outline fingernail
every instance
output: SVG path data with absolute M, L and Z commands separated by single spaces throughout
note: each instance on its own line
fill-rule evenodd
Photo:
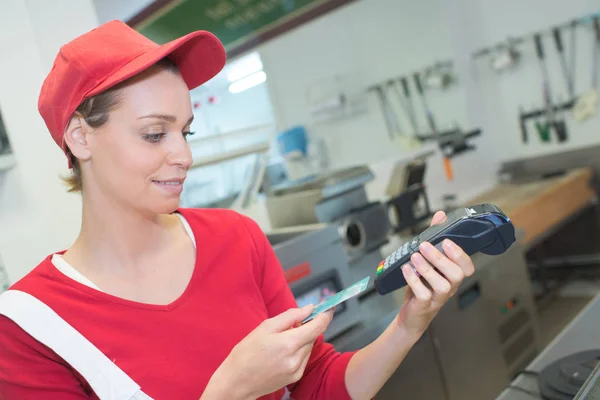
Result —
M 402 268 L 405 274 L 411 276 L 413 272 L 413 270 L 409 264 L 404 264 Z
M 427 254 L 428 253 L 430 252 L 432 247 L 433 247 L 430 243 L 426 242 L 422 242 L 420 245 L 420 250 Z
M 445 238 L 442 245 L 445 250 L 453 251 L 455 247 L 455 246 L 450 240 L 446 239 Z
M 424 259 L 419 253 L 414 253 L 411 258 L 412 263 L 413 261 L 413 265 L 415 264 L 419 264 L 423 263 Z
M 420 273 L 419 272 L 416 268 L 414 262 L 414 261 L 407 263 L 406 265 L 408 268 L 410 274 L 413 274 L 417 276 L 418 277 L 420 277 Z M 420 256 L 418 257 L 421 257 L 420 261 L 421 261 L 425 260 Z

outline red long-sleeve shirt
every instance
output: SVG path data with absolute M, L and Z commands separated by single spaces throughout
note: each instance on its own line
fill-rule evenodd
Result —
M 136 382 L 146 394 L 156 399 L 199 399 L 211 376 L 236 344 L 264 320 L 297 306 L 272 248 L 258 225 L 248 218 L 228 210 L 179 209 L 191 227 L 197 244 L 196 264 L 190 283 L 180 298 L 165 306 L 144 304 L 126 300 L 101 292 L 67 277 L 53 265 L 50 256 L 11 288 L 31 294 L 46 304 L 97 347 Z M 0 398 L 4 400 L 27 399 L 63 400 L 97 398 L 85 380 L 58 355 L 34 339 L 8 318 L 0 315 Z M 353 353 L 339 353 L 321 337 L 317 340 L 302 380 L 288 387 L 294 399 L 350 399 L 345 384 L 345 370 Z M 283 389 L 262 398 L 270 400 L 281 399 L 284 393 Z

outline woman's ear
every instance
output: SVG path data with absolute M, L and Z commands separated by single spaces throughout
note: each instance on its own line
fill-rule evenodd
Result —
M 71 119 L 65 131 L 64 140 L 74 157 L 80 160 L 87 160 L 92 156 L 86 139 L 89 132 L 89 127 L 86 123 L 83 117 L 76 114 Z

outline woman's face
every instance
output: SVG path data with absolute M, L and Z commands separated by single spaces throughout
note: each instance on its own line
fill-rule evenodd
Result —
M 188 88 L 180 75 L 158 67 L 153 67 L 135 78 L 118 92 L 119 98 L 119 106 L 109 114 L 108 122 L 95 130 L 94 134 L 86 136 L 91 157 L 86 166 L 84 187 L 86 193 L 95 192 L 109 201 L 136 208 L 148 214 L 171 213 L 179 206 L 179 201 L 187 171 L 192 163 L 192 155 L 186 139 L 189 132 L 193 116 Z

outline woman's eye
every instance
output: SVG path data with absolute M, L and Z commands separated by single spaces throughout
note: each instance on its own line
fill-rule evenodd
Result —
M 144 135 L 144 139 L 152 143 L 158 143 L 162 138 L 162 137 L 166 135 L 166 133 L 156 133 L 152 134 L 146 134 Z
M 189 136 L 191 136 L 195 134 L 195 132 L 189 131 L 188 131 L 187 132 L 183 132 L 183 135 L 186 140 Z

